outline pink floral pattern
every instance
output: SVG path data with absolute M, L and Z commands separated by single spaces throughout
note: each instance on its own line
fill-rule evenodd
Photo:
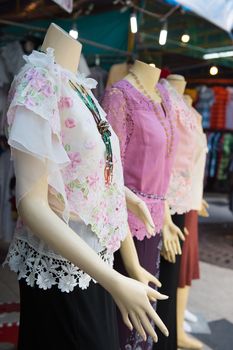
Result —
M 87 177 L 87 181 L 90 187 L 96 187 L 96 185 L 97 185 L 99 181 L 99 177 L 98 173 L 93 174 L 95 175 L 89 176 Z
M 176 113 L 178 133 L 179 133 L 179 140 L 176 154 L 173 165 L 171 177 L 166 197 L 172 214 L 179 213 L 177 214 L 182 214 L 191 210 L 191 187 L 192 173 L 194 168 L 195 154 L 194 150 L 196 146 L 196 136 L 197 120 L 192 112 L 191 108 L 186 104 L 181 95 L 179 95 L 173 87 L 165 80 L 161 79 L 160 83 L 167 91 L 170 96 L 172 104 Z
M 191 210 L 191 176 L 189 172 L 175 171 L 175 169 L 172 173 L 169 187 L 167 195 L 168 201 L 170 207 L 170 211 L 172 215 L 176 213 L 178 214 L 182 214 Z
M 68 128 L 74 128 L 76 125 L 76 123 L 74 119 L 72 118 L 67 118 L 65 121 L 65 126 Z
M 88 89 L 95 81 L 81 77 L 69 72 L 54 62 L 53 52 L 50 48 L 46 54 L 35 51 L 25 58 L 27 62 L 13 82 L 11 89 L 9 110 L 7 115 L 10 135 L 19 106 L 27 109 L 31 112 L 30 117 L 35 115 L 47 124 L 45 129 L 50 131 L 48 143 L 52 147 L 46 148 L 42 142 L 41 147 L 46 149 L 35 149 L 35 145 L 28 143 L 28 150 L 40 159 L 46 154 L 50 160 L 48 168 L 49 188 L 48 197 L 52 207 L 57 209 L 67 223 L 70 215 L 75 216 L 91 228 L 92 232 L 97 236 L 100 245 L 105 253 L 112 255 L 119 247 L 122 240 L 126 237 L 128 230 L 123 174 L 120 158 L 119 142 L 115 133 L 111 129 L 111 140 L 114 157 L 113 181 L 109 187 L 105 185 L 104 171 L 105 159 L 105 147 L 91 114 L 75 91 L 70 87 L 69 80 L 82 84 Z M 50 288 L 55 282 L 47 272 L 36 275 L 32 272 L 28 278 L 29 284 L 36 280 L 41 288 Z M 76 282 L 73 277 L 61 280 L 59 288 L 66 291 L 72 289 Z M 16 237 L 19 241 L 23 230 L 28 235 L 27 227 L 23 225 L 20 230 L 16 231 Z M 92 95 L 103 120 L 106 114 Z M 41 260 L 46 255 L 48 251 L 44 247 L 40 253 Z M 24 140 L 17 140 L 18 143 L 24 144 Z M 90 279 L 85 277 L 86 284 Z M 33 133 L 34 129 L 27 131 Z M 22 127 L 28 128 L 28 124 Z M 33 271 L 33 263 L 30 267 Z
M 59 108 L 63 109 L 66 108 L 71 108 L 73 106 L 73 102 L 72 98 L 68 97 L 61 97 L 58 103 Z
M 47 120 L 51 127 L 53 133 L 60 137 L 61 127 L 57 99 L 57 91 L 58 87 L 54 81 L 53 76 L 49 75 L 47 70 L 44 66 L 35 67 L 30 64 L 26 64 L 15 78 L 9 94 L 11 99 L 10 107 L 7 116 L 9 126 L 13 123 L 17 106 L 23 106 Z

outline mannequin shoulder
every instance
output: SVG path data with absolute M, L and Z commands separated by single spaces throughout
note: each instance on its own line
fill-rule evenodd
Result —
M 107 90 L 106 88 L 103 100 L 105 100 L 109 98 L 114 99 L 117 101 L 119 99 L 123 101 L 125 97 L 125 93 L 121 86 L 118 81 L 118 83 L 113 84 L 111 87 L 107 87 Z

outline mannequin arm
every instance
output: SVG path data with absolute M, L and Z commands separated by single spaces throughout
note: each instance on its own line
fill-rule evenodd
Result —
M 165 202 L 165 208 L 164 223 L 162 231 L 163 242 L 163 246 L 162 251 L 161 253 L 164 258 L 170 262 L 175 263 L 176 259 L 175 255 L 181 255 L 182 253 L 180 245 L 179 238 L 184 241 L 185 239 L 184 235 L 180 229 L 172 222 L 172 219 L 170 213 L 169 207 L 166 201 Z M 187 234 L 187 230 L 185 228 L 184 230 L 185 234 Z
M 149 300 L 160 299 L 162 300 L 167 298 L 151 288 L 135 280 L 125 277 L 106 265 L 102 260 L 74 231 L 53 212 L 48 203 L 47 195 L 48 191 L 47 174 L 39 179 L 25 196 L 20 200 L 18 208 L 19 213 L 24 222 L 34 233 L 37 236 L 43 240 L 57 252 L 87 273 L 101 284 L 112 296 L 120 310 L 125 323 L 131 330 L 134 326 L 141 336 L 145 338 L 145 331 L 152 337 L 157 342 L 157 336 L 150 324 L 149 319 L 152 319 L 165 335 L 169 335 L 167 329 L 150 304 Z M 17 168 L 20 174 L 25 164 L 20 161 L 20 152 L 16 151 L 16 158 Z
M 132 212 L 139 220 L 143 222 L 149 235 L 154 237 L 155 233 L 155 228 L 154 223 L 149 210 L 145 202 L 141 199 L 133 192 L 128 188 L 125 185 L 125 189 L 126 201 L 128 210 Z
M 150 283 L 152 283 L 158 287 L 162 287 L 160 281 L 141 266 L 138 257 L 137 253 L 131 233 L 129 228 L 128 230 L 128 234 L 126 238 L 122 243 L 120 250 L 121 256 L 126 270 L 129 276 L 147 285 Z
M 198 212 L 199 216 L 205 217 L 209 217 L 209 214 L 207 209 L 209 208 L 208 202 L 203 198 L 202 200 L 202 204 L 201 208 Z

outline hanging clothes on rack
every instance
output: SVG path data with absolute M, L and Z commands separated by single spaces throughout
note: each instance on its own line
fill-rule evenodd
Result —
M 209 152 L 207 157 L 206 176 L 206 190 L 215 190 L 228 191 L 229 187 L 228 180 L 229 165 L 232 157 L 233 151 L 233 133 L 221 131 L 211 132 L 207 133 L 208 145 Z
M 1 54 L 5 62 L 7 69 L 7 70 L 12 76 L 12 77 L 17 74 L 20 69 L 24 64 L 23 55 L 24 53 L 21 45 L 18 41 L 14 41 L 1 48 Z
M 233 87 L 229 87 L 227 88 L 228 92 L 228 98 L 226 108 L 226 126 L 225 124 L 226 129 L 232 129 L 233 131 Z
M 191 96 L 194 102 L 195 107 L 199 113 L 203 116 L 203 120 L 202 124 L 204 129 L 215 129 L 217 130 L 222 129 L 233 130 L 233 87 L 227 86 L 216 86 L 208 87 L 205 85 L 201 85 L 194 88 L 186 89 L 186 93 Z
M 15 185 L 13 165 L 11 161 L 11 156 L 9 147 L 6 140 L 7 128 L 6 120 L 7 100 L 8 93 L 10 86 L 12 80 L 24 63 L 23 56 L 24 53 L 20 42 L 14 41 L 0 48 L 0 240 L 8 242 L 12 240 L 16 219 L 17 217 L 15 205 Z
M 104 93 L 107 81 L 108 76 L 108 72 L 101 67 L 99 66 L 95 66 L 90 68 L 90 77 L 96 80 L 98 83 L 97 87 L 93 90 L 93 92 L 98 101 L 101 101 L 102 98 Z
M 13 216 L 12 205 L 14 201 L 14 187 L 12 190 L 11 186 L 12 180 L 14 177 L 13 165 L 10 159 L 10 150 L 5 137 L 1 135 L 0 140 L 0 240 L 7 242 L 11 241 L 13 235 L 15 224 L 15 216 Z
M 203 128 L 210 128 L 211 108 L 214 102 L 214 93 L 211 88 L 207 88 L 209 87 L 202 85 L 204 86 L 201 86 L 197 87 L 198 97 L 198 101 L 195 106 L 197 110 L 202 116 L 203 124 Z
M 211 109 L 211 116 L 210 127 L 213 128 L 220 129 L 225 128 L 226 118 L 226 108 L 228 97 L 228 92 L 226 88 L 219 86 L 217 86 L 212 88 L 212 90 L 214 94 L 214 102 Z

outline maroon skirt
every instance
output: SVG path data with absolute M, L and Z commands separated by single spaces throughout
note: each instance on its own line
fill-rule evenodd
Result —
M 200 278 L 199 267 L 199 261 L 198 238 L 198 212 L 195 210 L 191 210 L 190 212 L 186 213 L 185 218 L 185 226 L 189 232 L 189 234 L 186 239 L 183 245 L 180 269 L 179 284 L 179 288 L 183 288 L 186 286 L 191 286 L 192 280 L 198 279 Z

